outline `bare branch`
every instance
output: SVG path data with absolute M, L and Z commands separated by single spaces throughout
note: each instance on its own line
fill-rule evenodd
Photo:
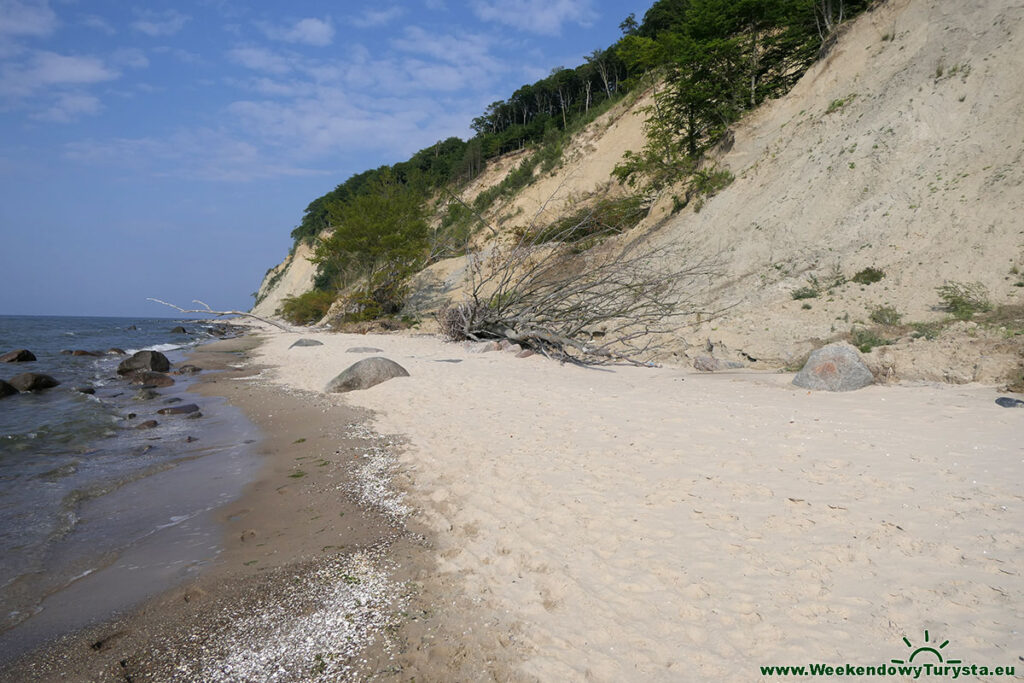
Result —
M 279 323 L 247 312 L 233 310 L 227 311 L 216 311 L 211 309 L 209 305 L 204 302 L 197 300 L 193 300 L 193 303 L 201 304 L 205 309 L 185 309 L 171 303 L 155 298 L 147 297 L 147 300 L 155 302 L 172 308 L 180 312 L 185 313 L 210 314 L 218 317 L 232 315 L 247 317 L 252 318 L 276 327 L 286 332 L 294 332 L 294 330 Z

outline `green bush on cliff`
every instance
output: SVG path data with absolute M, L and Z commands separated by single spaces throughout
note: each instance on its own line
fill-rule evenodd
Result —
M 276 313 L 292 324 L 301 325 L 307 325 L 315 323 L 324 317 L 335 300 L 335 295 L 329 291 L 313 290 L 300 295 L 285 298 Z

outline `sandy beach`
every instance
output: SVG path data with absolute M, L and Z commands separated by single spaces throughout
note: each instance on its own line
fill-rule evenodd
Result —
M 1022 413 L 994 405 L 995 389 L 979 385 L 876 386 L 845 394 L 813 393 L 790 386 L 791 375 L 738 370 L 706 375 L 671 366 L 584 368 L 411 335 L 305 334 L 321 346 L 291 347 L 300 336 L 262 328 L 259 336 L 205 346 L 192 361 L 205 368 L 221 368 L 199 390 L 225 396 L 261 427 L 266 465 L 242 499 L 222 510 L 226 549 L 199 580 L 162 596 L 127 618 L 80 633 L 9 670 L 3 680 L 287 680 L 781 680 L 761 673 L 761 665 L 887 664 L 927 638 L 949 640 L 945 657 L 994 666 L 1020 664 L 1024 597 L 1020 434 Z M 411 374 L 345 396 L 322 394 L 323 385 L 362 355 L 351 347 L 375 347 Z
M 498 651 L 510 645 L 517 653 L 516 677 L 541 680 L 761 680 L 759 665 L 888 662 L 908 654 L 903 638 L 920 644 L 926 632 L 949 640 L 949 651 L 966 662 L 1014 665 L 1024 651 L 1022 557 L 1021 414 L 994 405 L 995 389 L 979 385 L 876 386 L 842 395 L 811 392 L 790 386 L 792 375 L 747 371 L 705 374 L 673 367 L 588 369 L 502 352 L 479 353 L 429 337 L 317 334 L 323 346 L 289 348 L 292 335 L 271 335 L 257 351 L 264 382 L 314 393 L 351 362 L 350 346 L 375 346 L 412 375 L 328 400 L 374 411 L 375 429 L 409 437 L 399 459 L 410 502 L 433 535 L 440 574 L 470 602 L 473 617 L 493 625 L 474 636 Z

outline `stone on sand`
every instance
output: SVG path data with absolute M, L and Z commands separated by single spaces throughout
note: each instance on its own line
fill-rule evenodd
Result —
M 325 388 L 325 393 L 342 393 L 369 388 L 392 378 L 409 376 L 408 372 L 399 364 L 386 358 L 380 357 L 371 357 L 359 361 L 349 367 L 329 382 Z
M 288 347 L 290 348 L 299 347 L 305 347 L 320 346 L 324 344 L 319 341 L 307 338 L 303 338 L 298 340 Z
M 872 384 L 874 380 L 873 375 L 863 362 L 856 348 L 846 343 L 833 343 L 825 346 L 811 353 L 802 370 L 794 377 L 793 384 L 803 388 L 839 392 L 856 390 Z

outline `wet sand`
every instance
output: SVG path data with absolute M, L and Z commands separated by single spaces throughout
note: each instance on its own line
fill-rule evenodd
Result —
M 446 619 L 441 594 L 456 594 L 447 579 L 434 581 L 432 543 L 402 504 L 401 489 L 413 481 L 411 472 L 395 472 L 395 452 L 402 447 L 399 439 L 378 436 L 365 427 L 369 414 L 312 392 L 288 391 L 260 380 L 260 369 L 245 359 L 260 339 L 251 336 L 203 345 L 188 361 L 206 370 L 194 389 L 198 394 L 223 396 L 257 424 L 264 438 L 255 446 L 264 462 L 257 477 L 238 500 L 216 511 L 224 527 L 223 552 L 192 581 L 148 601 L 127 616 L 76 632 L 14 663 L 0 674 L 0 681 L 87 680 L 91 681 L 240 680 L 361 680 L 369 677 L 438 680 L 462 669 L 467 679 L 502 678 L 500 658 L 481 656 L 464 619 L 466 606 L 460 606 L 457 619 Z

